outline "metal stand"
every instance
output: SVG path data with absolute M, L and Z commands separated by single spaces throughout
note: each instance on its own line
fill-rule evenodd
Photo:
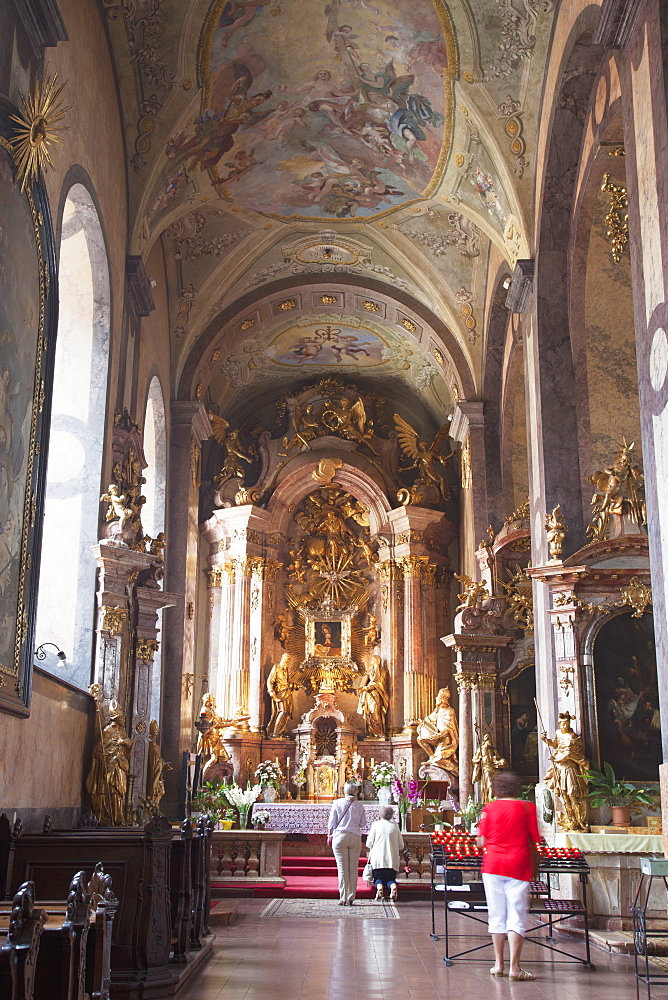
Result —
M 651 984 L 668 983 L 668 973 L 650 972 L 648 952 L 648 938 L 660 939 L 668 938 L 668 930 L 648 930 L 646 916 L 653 879 L 661 879 L 668 894 L 668 860 L 640 858 L 641 877 L 632 908 L 634 948 L 634 960 L 637 996 L 640 996 L 640 983 L 644 983 L 647 988 L 648 1000 L 651 1000 Z
M 530 915 L 547 916 L 547 922 L 541 921 L 527 930 L 526 939 L 556 955 L 564 956 L 563 960 L 556 960 L 556 964 L 583 964 L 587 969 L 596 970 L 591 960 L 586 891 L 590 867 L 581 855 L 574 859 L 556 860 L 547 848 L 540 867 L 540 875 L 548 875 L 548 880 L 530 883 L 531 904 Z M 452 856 L 442 845 L 432 845 L 431 857 L 431 907 L 432 927 L 430 936 L 434 940 L 445 939 L 445 964 L 450 968 L 454 960 L 493 946 L 486 933 L 484 942 L 454 953 L 450 951 L 452 940 L 479 939 L 480 935 L 452 934 L 450 926 L 453 913 L 487 927 L 487 919 L 481 915 L 487 913 L 487 904 L 482 881 L 463 882 L 463 872 L 480 873 L 481 857 Z M 554 925 L 575 916 L 583 917 L 584 926 L 585 959 L 555 946 Z M 582 900 L 552 899 L 549 884 L 549 874 L 566 873 L 578 873 L 582 889 Z M 442 895 L 443 901 L 444 930 L 442 934 L 436 932 L 436 900 Z M 543 940 L 537 935 L 548 930 Z M 485 961 L 481 958 L 468 961 Z

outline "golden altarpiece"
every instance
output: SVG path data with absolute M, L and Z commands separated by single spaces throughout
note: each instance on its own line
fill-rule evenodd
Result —
M 373 762 L 392 761 L 406 773 L 416 774 L 424 756 L 416 737 L 418 723 L 433 711 L 438 689 L 450 680 L 448 653 L 437 638 L 448 630 L 447 612 L 450 581 L 450 547 L 456 536 L 449 467 L 452 459 L 447 423 L 434 439 L 426 442 L 399 413 L 393 413 L 379 397 L 365 395 L 356 387 L 326 378 L 277 404 L 278 434 L 248 425 L 233 429 L 225 419 L 209 414 L 218 446 L 218 471 L 213 478 L 213 512 L 200 529 L 209 546 L 204 691 L 214 699 L 218 719 L 228 724 L 220 729 L 220 743 L 239 780 L 246 782 L 261 759 L 278 759 L 289 781 L 301 780 L 309 797 L 332 798 L 350 774 L 367 775 Z

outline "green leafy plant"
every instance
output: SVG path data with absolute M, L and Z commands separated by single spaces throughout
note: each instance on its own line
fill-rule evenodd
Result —
M 204 784 L 192 801 L 192 810 L 196 812 L 208 813 L 214 822 L 218 823 L 227 809 L 227 800 L 224 789 L 224 785 L 220 783 L 209 782 Z
M 465 806 L 460 808 L 459 813 L 462 819 L 463 824 L 469 832 L 472 826 L 476 824 L 479 819 L 483 809 L 483 804 L 477 802 L 470 796 Z
M 533 801 L 535 792 L 535 786 L 532 784 L 520 784 L 518 791 L 518 799 L 526 801 Z
M 604 762 L 602 771 L 592 768 L 588 773 L 588 780 L 591 789 L 588 793 L 592 806 L 597 807 L 605 805 L 627 807 L 634 813 L 641 813 L 641 807 L 656 808 L 659 800 L 659 794 L 651 789 L 639 788 L 631 782 L 622 778 L 617 779 L 614 770 L 609 762 Z

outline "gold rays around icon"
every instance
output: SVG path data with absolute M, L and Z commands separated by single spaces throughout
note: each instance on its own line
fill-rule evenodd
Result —
M 34 84 L 32 94 L 27 97 L 21 95 L 23 111 L 9 117 L 18 125 L 11 140 L 18 181 L 23 192 L 27 184 L 32 184 L 45 170 L 47 165 L 54 166 L 50 153 L 50 147 L 63 141 L 59 134 L 68 127 L 59 123 L 72 108 L 63 106 L 60 96 L 66 84 L 59 84 L 57 74 L 49 80 L 46 73 L 42 84 L 36 80 Z

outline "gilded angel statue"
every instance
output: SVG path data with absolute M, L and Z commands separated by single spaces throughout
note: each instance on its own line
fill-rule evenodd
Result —
M 224 462 L 220 471 L 214 478 L 214 485 L 218 490 L 228 479 L 235 478 L 244 480 L 246 471 L 242 463 L 252 464 L 257 455 L 256 447 L 252 444 L 245 450 L 240 441 L 241 429 L 230 429 L 230 424 L 226 419 L 209 411 L 209 417 L 211 422 L 213 437 L 223 447 L 225 454 Z
M 425 486 L 436 486 L 443 503 L 452 497 L 446 483 L 444 474 L 438 466 L 440 464 L 445 468 L 455 452 L 445 456 L 438 454 L 449 436 L 449 425 L 445 424 L 436 435 L 429 447 L 426 442 L 420 440 L 418 434 L 400 415 L 395 413 L 394 417 L 395 427 L 401 448 L 404 455 L 412 460 L 412 464 L 400 467 L 400 471 L 418 470 L 418 482 Z
M 326 401 L 321 417 L 323 425 L 330 431 L 346 439 L 366 445 L 374 454 L 378 453 L 371 443 L 374 434 L 373 421 L 367 416 L 364 404 L 360 396 L 352 405 L 349 397 L 343 396 L 337 401 L 330 400 Z
M 455 578 L 464 585 L 464 590 L 458 596 L 459 604 L 456 610 L 458 612 L 466 608 L 475 608 L 486 599 L 490 597 L 488 590 L 484 582 L 475 582 L 467 574 L 455 574 Z
M 322 433 L 318 417 L 314 414 L 314 407 L 313 403 L 307 403 L 303 410 L 295 404 L 292 415 L 294 434 L 291 440 L 287 435 L 283 438 L 282 446 L 283 450 L 282 455 L 286 457 L 297 444 L 301 445 L 302 450 L 309 450 L 311 441 Z

